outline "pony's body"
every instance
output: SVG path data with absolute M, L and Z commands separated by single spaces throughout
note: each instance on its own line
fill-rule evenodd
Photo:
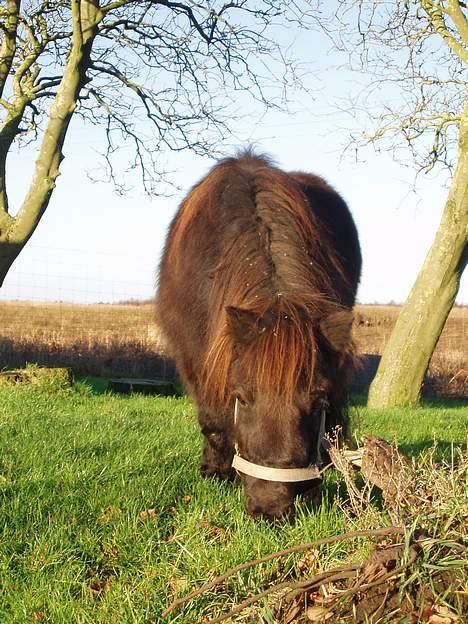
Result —
M 198 404 L 200 426 L 205 437 L 201 469 L 204 474 L 230 478 L 235 443 L 246 459 L 268 467 L 306 467 L 314 458 L 322 408 L 327 407 L 327 428 L 343 423 L 342 408 L 345 400 L 347 371 L 352 357 L 351 312 L 360 275 L 361 259 L 356 229 L 345 203 L 321 178 L 301 173 L 286 174 L 271 166 L 267 159 L 247 153 L 221 162 L 186 196 L 171 226 L 161 264 L 158 305 L 160 322 L 183 382 Z M 242 476 L 247 492 L 247 507 L 250 513 L 275 517 L 289 510 L 298 487 Z M 238 424 L 234 425 L 233 409 L 235 397 L 240 407 Z

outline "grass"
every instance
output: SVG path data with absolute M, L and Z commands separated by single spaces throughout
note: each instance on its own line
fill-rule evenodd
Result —
M 200 439 L 192 406 L 186 398 L 122 397 L 94 392 L 89 384 L 81 383 L 70 389 L 18 387 L 0 389 L 0 622 L 7 624 L 31 622 L 76 623 L 157 623 L 164 606 L 180 593 L 235 564 L 298 543 L 343 532 L 347 521 L 333 500 L 334 475 L 326 480 L 322 505 L 314 509 L 299 504 L 297 522 L 272 525 L 253 520 L 244 513 L 241 487 L 201 479 L 198 474 Z M 398 440 L 415 454 L 435 436 L 442 441 L 441 454 L 450 455 L 450 443 L 462 444 L 466 434 L 466 418 L 461 407 L 440 405 L 411 410 L 394 410 L 385 414 L 359 408 L 359 431 Z M 169 617 L 168 622 L 194 624 L 217 604 L 220 609 L 258 587 L 260 583 L 294 569 L 296 557 L 272 563 L 236 579 L 236 585 L 221 588 Z M 350 546 L 339 543 L 321 550 L 320 567 L 347 556 Z M 255 622 L 272 622 L 267 609 L 259 610 Z
M 424 402 L 423 407 L 417 409 L 401 408 L 377 409 L 371 410 L 362 405 L 353 411 L 353 429 L 356 436 L 371 435 L 377 435 L 384 438 L 390 442 L 396 442 L 403 453 L 415 456 L 432 447 L 436 441 L 435 459 L 450 459 L 453 441 L 460 443 L 467 440 L 467 427 L 468 421 L 466 403 L 435 401 Z

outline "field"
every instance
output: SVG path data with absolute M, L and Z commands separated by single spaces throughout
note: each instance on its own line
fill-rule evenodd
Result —
M 374 528 L 391 521 L 378 503 L 371 515 L 367 512 L 359 517 L 348 517 L 335 502 L 339 480 L 334 473 L 326 473 L 321 506 L 298 504 L 296 524 L 255 522 L 243 512 L 243 494 L 239 486 L 201 479 L 198 474 L 199 436 L 192 407 L 187 399 L 101 395 L 86 381 L 69 388 L 1 387 L 0 391 L 0 621 L 5 624 L 48 622 L 56 624 L 162 623 L 195 624 L 220 613 L 267 584 L 304 573 L 305 560 L 298 554 L 239 575 L 163 619 L 162 610 L 170 601 L 231 566 L 292 545 L 337 534 L 350 529 Z M 453 403 L 449 406 L 439 403 L 414 410 L 370 411 L 363 407 L 354 409 L 353 419 L 357 435 L 368 433 L 398 440 L 406 452 L 417 456 L 437 438 L 439 443 L 434 460 L 451 459 L 453 443 L 463 444 L 467 432 L 464 408 Z M 369 541 L 362 539 L 335 543 L 316 551 L 314 565 L 319 571 L 343 561 L 358 560 L 369 550 Z M 430 507 L 431 522 L 448 537 L 467 505 L 462 491 L 453 494 L 446 488 L 443 495 L 448 517 L 437 517 L 435 500 Z M 273 602 L 266 600 L 231 622 L 273 624 Z M 438 599 L 437 608 L 446 609 L 456 618 L 449 594 Z M 460 569 L 460 556 L 437 564 Z M 422 612 L 424 604 L 414 606 L 415 612 Z M 424 565 L 418 574 L 429 574 Z
M 164 344 L 159 334 L 153 305 L 149 303 L 138 305 L 125 304 L 107 305 L 37 304 L 24 302 L 0 302 L 1 331 L 0 336 L 0 366 L 11 368 L 34 362 L 45 365 L 71 366 L 79 374 L 150 377 L 160 375 L 171 376 L 175 371 L 162 356 L 165 352 Z M 425 390 L 428 395 L 461 396 L 468 394 L 468 307 L 455 307 L 451 313 L 431 363 Z M 359 354 L 368 354 L 356 383 L 355 390 L 364 391 L 377 367 L 378 355 L 382 353 L 399 313 L 399 306 L 358 306 L 356 310 L 355 337 Z

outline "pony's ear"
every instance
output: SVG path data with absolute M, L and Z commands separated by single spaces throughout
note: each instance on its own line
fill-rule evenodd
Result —
M 320 320 L 319 324 L 321 332 L 331 347 L 337 352 L 346 351 L 352 342 L 352 326 L 354 318 L 353 310 L 348 309 L 343 309 L 332 313 Z
M 235 342 L 246 344 L 250 343 L 258 333 L 258 323 L 259 317 L 255 312 L 241 308 L 230 306 L 225 307 L 226 313 L 226 318 L 228 330 L 233 337 Z

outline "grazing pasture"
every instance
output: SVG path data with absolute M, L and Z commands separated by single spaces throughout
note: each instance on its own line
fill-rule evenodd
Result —
M 70 366 L 79 374 L 151 377 L 156 373 L 164 373 L 163 364 L 157 354 L 165 354 L 165 346 L 159 332 L 153 303 L 141 303 L 85 305 L 56 303 L 0 302 L 0 366 L 12 368 L 35 362 L 45 365 Z M 468 306 L 463 306 L 452 310 L 430 365 L 427 393 L 454 396 L 468 396 Z M 399 313 L 400 306 L 368 305 L 357 305 L 354 332 L 359 354 L 378 355 L 382 353 Z M 173 374 L 172 368 L 166 368 L 166 373 Z
M 0 622 L 7 624 L 31 622 L 70 622 L 95 624 L 115 622 L 162 623 L 161 611 L 171 600 L 231 566 L 289 546 L 357 528 L 370 528 L 390 521 L 377 504 L 373 514 L 348 520 L 334 501 L 340 478 L 332 471 L 326 475 L 321 506 L 314 508 L 299 503 L 296 524 L 256 522 L 244 512 L 241 487 L 199 477 L 198 468 L 201 441 L 192 406 L 187 399 L 97 394 L 89 383 L 81 382 L 68 388 L 14 386 L 0 388 Z M 435 460 L 450 459 L 452 443 L 463 444 L 466 434 L 466 409 L 452 402 L 449 406 L 439 403 L 416 410 L 393 410 L 384 416 L 357 404 L 352 413 L 356 434 L 370 433 L 401 441 L 405 451 L 417 455 L 430 446 L 434 437 L 440 442 Z M 246 572 L 173 613 L 164 621 L 182 624 L 194 624 L 233 605 L 246 596 L 288 576 L 297 577 L 304 573 L 304 560 L 300 553 Z M 319 571 L 342 561 L 363 557 L 370 545 L 364 539 L 323 546 L 313 564 Z M 255 616 L 243 615 L 232 621 L 272 624 L 273 603 L 266 601 L 256 607 Z M 461 491 L 455 505 L 447 492 L 452 524 L 467 506 Z M 450 532 L 450 523 L 436 530 Z

